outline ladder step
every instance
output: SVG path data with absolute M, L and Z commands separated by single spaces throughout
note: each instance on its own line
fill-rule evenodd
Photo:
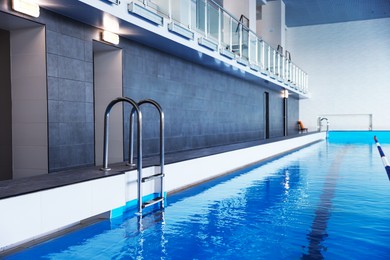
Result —
M 142 204 L 142 208 L 145 208 L 151 206 L 164 200 L 164 197 L 159 197 L 155 198 Z
M 147 177 L 142 178 L 142 182 L 146 182 L 157 178 L 162 178 L 166 175 L 163 173 L 157 173 L 159 174 L 155 174 Z

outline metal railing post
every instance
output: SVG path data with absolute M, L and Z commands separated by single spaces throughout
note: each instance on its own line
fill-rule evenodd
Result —
M 134 138 L 134 114 L 135 110 L 133 109 L 132 108 L 130 116 L 129 129 L 129 154 L 128 165 L 133 167 L 134 166 L 135 166 L 133 158 L 134 158 L 134 144 L 133 146 Z

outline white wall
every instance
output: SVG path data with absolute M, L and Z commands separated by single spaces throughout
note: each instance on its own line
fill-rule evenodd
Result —
M 249 14 L 248 10 L 249 6 L 249 0 L 242 1 L 230 0 L 224 0 L 223 3 L 223 8 L 233 15 L 238 19 L 242 14 L 249 18 Z
M 312 98 L 300 101 L 300 118 L 310 130 L 315 130 L 317 117 L 323 114 L 373 114 L 373 129 L 390 129 L 389 93 L 390 81 L 389 73 L 390 63 L 390 19 L 383 19 L 360 21 L 332 24 L 289 28 L 287 36 L 287 47 L 291 52 L 293 61 L 309 74 L 309 90 Z M 355 121 L 354 129 L 368 129 L 367 119 L 356 119 L 352 116 L 343 116 L 344 120 L 340 122 L 330 122 L 330 129 L 345 129 Z
M 70 225 L 77 223 L 81 220 L 124 205 L 125 179 L 125 175 L 116 175 L 111 177 L 98 179 L 75 184 L 13 197 L 0 200 L 0 210 L 1 214 L 0 229 L 0 252 L 9 248 L 59 230 Z
M 250 21 L 249 28 L 251 30 L 254 32 L 256 32 L 256 0 L 249 0 L 248 5 L 248 17 Z
M 238 19 L 239 19 L 241 15 L 242 15 L 246 16 L 249 20 L 249 27 L 252 31 L 256 32 L 256 0 L 247 0 L 243 1 L 229 0 L 224 0 L 223 3 L 223 8 Z
M 275 49 L 276 49 L 278 45 L 285 47 L 285 5 L 283 1 L 279 0 L 275 1 L 267 2 L 267 4 L 262 6 L 262 19 L 257 21 L 257 29 L 256 33 L 261 36 L 262 39 Z
M 111 46 L 101 46 L 104 44 L 95 42 L 94 45 L 94 90 L 95 112 L 95 165 L 102 165 L 103 161 L 103 148 L 104 126 L 104 116 L 107 105 L 115 98 L 123 96 L 122 92 L 122 50 Z M 123 107 L 121 103 L 117 103 L 112 109 L 110 114 L 109 137 L 109 148 L 108 159 L 110 163 L 119 162 L 123 162 Z M 100 50 L 98 47 L 100 45 Z

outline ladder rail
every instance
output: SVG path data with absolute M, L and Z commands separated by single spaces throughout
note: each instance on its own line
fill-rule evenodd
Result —
M 99 170 L 105 171 L 109 171 L 110 169 L 108 166 L 108 155 L 109 133 L 109 119 L 110 113 L 112 109 L 117 103 L 124 102 L 133 106 L 132 111 L 136 112 L 138 121 L 137 132 L 138 136 L 137 145 L 137 161 L 138 183 L 138 189 L 137 194 L 139 199 L 142 194 L 141 180 L 142 176 L 142 114 L 137 103 L 133 100 L 127 97 L 118 97 L 110 102 L 107 107 L 105 111 L 104 126 L 103 163 L 103 167 Z M 138 200 L 138 208 L 139 212 L 142 212 L 142 201 Z
M 164 183 L 162 178 L 165 176 L 164 170 L 165 158 L 165 152 L 164 129 L 165 129 L 164 122 L 165 116 L 162 108 L 159 103 L 152 99 L 143 99 L 136 104 L 140 107 L 145 104 L 150 104 L 158 110 L 160 119 L 160 159 L 160 171 L 161 179 L 160 183 L 161 197 L 162 199 L 164 196 Z M 128 165 L 134 166 L 134 125 L 134 113 L 137 111 L 133 108 L 130 115 L 129 142 L 129 156 Z M 138 191 L 142 190 L 141 185 L 142 187 L 142 180 L 148 178 L 142 178 L 142 175 L 141 178 L 138 178 Z M 141 207 L 138 208 L 140 214 L 142 214 L 142 191 L 138 198 L 138 201 L 141 201 Z M 163 199 L 157 202 L 161 202 L 161 208 L 164 208 L 164 201 Z M 139 159 L 137 157 L 137 165 Z M 140 139 L 139 135 L 137 139 Z M 154 179 L 153 177 L 149 179 Z M 154 203 L 149 205 L 156 204 Z

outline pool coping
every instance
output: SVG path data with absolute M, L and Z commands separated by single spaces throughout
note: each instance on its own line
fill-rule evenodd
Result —
M 136 170 L 136 167 L 127 166 L 125 162 L 123 163 L 110 164 L 111 170 L 107 172 L 101 171 L 99 166 L 94 166 L 77 168 L 30 177 L 13 180 L 0 181 L 0 200 L 4 199 L 36 192 L 60 187 L 79 183 L 87 181 L 119 175 L 132 170 Z M 310 132 L 308 133 L 279 137 L 263 140 L 259 140 L 211 147 L 198 149 L 188 150 L 165 154 L 165 164 L 168 165 L 174 163 L 190 160 L 217 154 L 256 146 L 295 138 L 318 133 L 319 132 Z M 151 156 L 143 159 L 143 169 L 152 166 L 157 166 L 159 163 L 159 156 Z

